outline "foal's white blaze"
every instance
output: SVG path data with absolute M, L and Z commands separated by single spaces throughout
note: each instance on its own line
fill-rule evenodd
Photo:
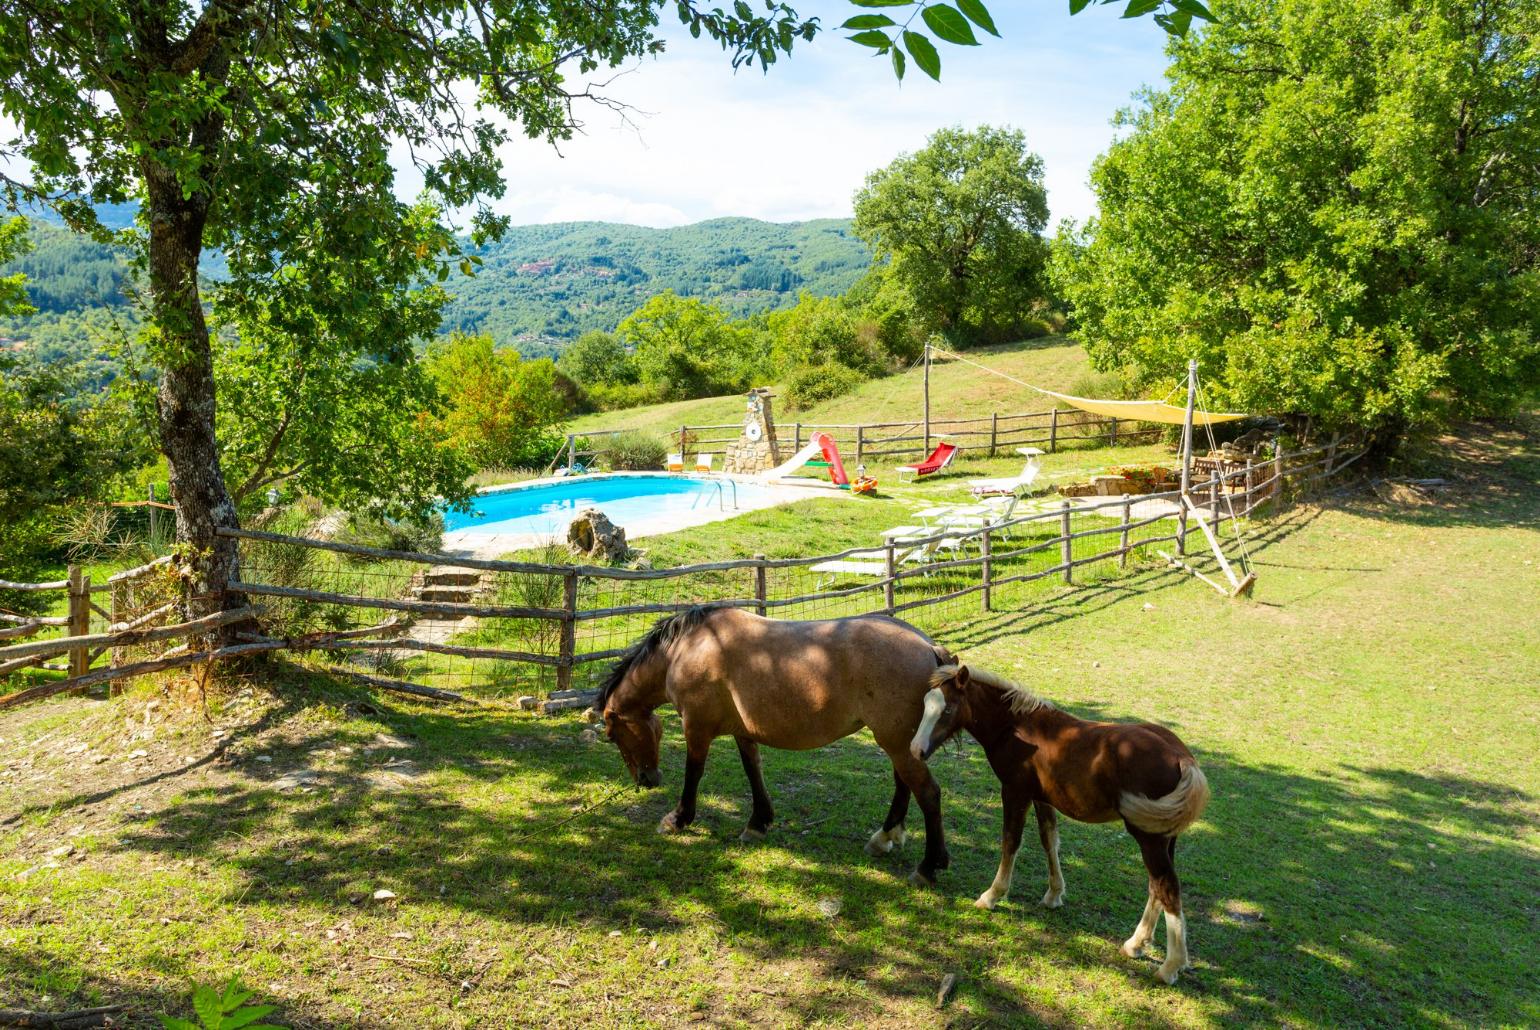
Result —
M 931 735 L 945 707 L 945 696 L 938 686 L 926 692 L 923 703 L 923 716 L 916 733 L 911 743 L 911 752 L 914 757 L 922 760 L 930 742 Z

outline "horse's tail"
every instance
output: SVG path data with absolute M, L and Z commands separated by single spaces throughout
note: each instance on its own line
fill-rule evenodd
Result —
M 1166 836 L 1176 836 L 1193 824 L 1201 815 L 1210 797 L 1210 791 L 1203 773 L 1194 760 L 1183 759 L 1181 777 L 1173 790 L 1160 798 L 1151 798 L 1125 791 L 1120 795 L 1119 812 L 1133 826 L 1146 832 Z

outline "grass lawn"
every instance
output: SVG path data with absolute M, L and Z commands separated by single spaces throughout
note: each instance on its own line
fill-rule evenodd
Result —
M 933 362 L 931 384 L 932 411 L 937 419 L 1049 410 L 1054 401 L 1012 382 L 959 362 L 937 359 Z M 776 407 L 776 424 L 800 421 L 810 424 L 848 424 L 911 420 L 922 404 L 922 371 L 917 368 L 903 374 L 867 381 L 848 394 L 795 413 Z M 1047 389 L 1067 389 L 1090 369 L 1084 351 L 1076 342 L 1061 335 L 968 351 L 969 359 Z M 732 425 L 743 420 L 743 398 L 734 395 L 669 403 L 582 416 L 571 423 L 567 431 L 579 434 L 600 429 L 637 429 L 660 435 L 676 431 L 680 425 Z
M 662 792 L 622 791 L 622 762 L 607 742 L 583 740 L 576 716 L 539 717 L 496 702 L 455 710 L 377 699 L 287 665 L 258 671 L 201 707 L 187 680 L 112 700 L 64 699 L 0 715 L 0 1005 L 55 1009 L 118 1001 L 132 1006 L 129 1026 L 152 1026 L 154 1011 L 186 1012 L 190 984 L 240 974 L 289 1026 L 762 1025 L 1536 1025 L 1540 1014 L 1532 951 L 1540 923 L 1540 635 L 1540 429 L 1532 422 L 1473 430 L 1440 450 L 1451 489 L 1421 500 L 1383 500 L 1365 487 L 1295 507 L 1254 527 L 1255 600 L 1231 604 L 1189 578 L 1159 569 L 1045 593 L 1029 608 L 983 616 L 964 609 L 924 623 L 969 660 L 1011 673 L 1079 715 L 1154 719 L 1174 727 L 1204 763 L 1215 799 L 1178 851 L 1196 968 L 1172 989 L 1117 952 L 1144 903 L 1143 873 L 1133 842 L 1115 827 L 1062 824 L 1067 905 L 1040 910 L 1044 865 L 1028 840 L 1010 903 L 987 915 L 971 905 L 995 869 L 1000 824 L 995 779 L 971 742 L 937 755 L 953 863 L 933 892 L 903 882 L 920 849 L 872 860 L 860 848 L 883 815 L 892 782 L 885 761 L 864 734 L 814 753 L 765 752 L 765 772 L 779 818 L 764 844 L 737 843 L 749 802 L 732 745 L 719 741 L 703 782 L 700 820 L 682 839 L 660 839 L 652 828 L 675 800 L 684 762 L 675 719 L 667 713 Z M 787 525 L 751 526 L 748 515 L 699 536 L 659 541 L 670 560 L 742 545 L 769 552 Z M 956 994 L 938 1011 L 935 991 L 946 973 L 958 975 Z

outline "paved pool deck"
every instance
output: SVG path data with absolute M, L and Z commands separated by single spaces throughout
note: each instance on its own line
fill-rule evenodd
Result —
M 685 477 L 724 483 L 721 499 L 689 510 L 663 513 L 653 517 L 620 522 L 629 541 L 726 520 L 753 510 L 760 510 L 813 497 L 850 497 L 849 492 L 838 488 L 826 480 L 798 479 L 767 479 L 750 475 L 716 473 L 689 475 Z M 447 554 L 491 560 L 515 551 L 543 546 L 552 541 L 566 545 L 566 526 L 554 534 L 505 532 L 498 529 L 499 522 L 445 532 L 441 549 Z M 486 494 L 539 486 L 573 482 L 570 477 L 546 477 L 537 479 L 482 488 L 478 493 Z M 760 488 L 753 500 L 743 497 L 734 507 L 733 482 L 752 484 Z M 625 472 L 624 477 L 681 478 L 679 473 L 650 472 Z M 612 477 L 608 474 L 600 473 L 576 477 L 586 480 Z

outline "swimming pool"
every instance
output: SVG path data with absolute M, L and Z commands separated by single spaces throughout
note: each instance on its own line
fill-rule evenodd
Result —
M 445 518 L 446 544 L 473 536 L 564 538 L 570 521 L 582 508 L 597 507 L 632 537 L 710 521 L 806 495 L 803 490 L 740 480 L 655 474 L 607 474 L 573 478 L 483 492 L 473 499 L 471 512 L 447 512 Z

